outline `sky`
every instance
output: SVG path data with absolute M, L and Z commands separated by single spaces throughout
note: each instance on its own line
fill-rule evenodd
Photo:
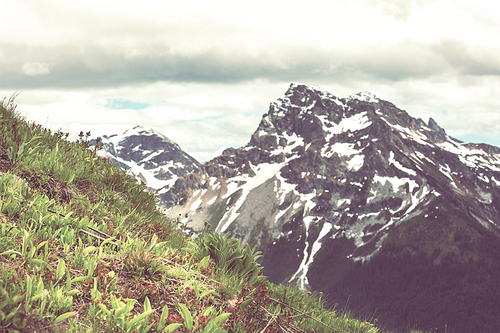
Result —
M 51 129 L 70 133 L 70 139 L 75 139 L 80 131 L 91 131 L 92 137 L 122 133 L 137 125 L 149 126 L 161 132 L 180 145 L 183 150 L 202 162 L 217 156 L 224 148 L 245 146 L 269 107 L 269 103 L 284 95 L 291 82 L 311 84 L 342 98 L 361 91 L 368 91 L 425 121 L 431 116 L 451 135 L 465 141 L 489 143 L 500 147 L 500 2 L 496 0 L 311 0 L 304 2 L 265 0 L 242 1 L 96 0 L 43 0 L 1 0 L 0 5 L 0 98 L 18 94 L 15 100 L 21 113 L 28 119 Z

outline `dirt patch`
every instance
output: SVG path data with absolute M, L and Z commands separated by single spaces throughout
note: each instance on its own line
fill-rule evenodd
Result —
M 4 147 L 0 145 L 0 171 L 3 172 L 7 172 L 13 168 L 13 165 L 11 161 L 8 157 L 7 153 Z

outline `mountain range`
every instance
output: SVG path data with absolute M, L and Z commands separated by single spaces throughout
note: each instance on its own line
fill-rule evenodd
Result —
M 230 148 L 211 161 L 201 164 L 185 153 L 172 141 L 152 129 L 137 127 L 122 134 L 103 138 L 105 155 L 147 183 L 169 215 L 184 217 L 183 222 L 195 232 L 200 232 L 208 221 L 212 230 L 237 238 L 262 252 L 263 273 L 273 282 L 296 285 L 300 289 L 322 291 L 330 304 L 368 318 L 375 318 L 384 326 L 399 332 L 411 327 L 440 332 L 493 332 L 499 328 L 500 282 L 500 148 L 484 144 L 465 143 L 451 137 L 431 118 L 427 123 L 366 91 L 342 99 L 314 86 L 292 83 L 284 96 L 271 103 L 247 145 L 236 149 Z

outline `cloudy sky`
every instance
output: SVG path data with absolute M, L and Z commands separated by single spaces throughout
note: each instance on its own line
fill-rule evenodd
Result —
M 500 2 L 492 0 L 312 0 L 299 2 L 267 0 L 240 1 L 96 0 L 43 0 L 1 0 L 0 5 L 0 98 L 7 97 L 18 91 L 17 108 L 28 118 L 54 130 L 61 129 L 75 138 L 80 130 L 92 132 L 92 136 L 120 133 L 136 125 L 150 126 L 164 133 L 197 159 L 204 161 L 214 156 L 224 147 L 238 147 L 247 143 L 270 103 L 283 95 L 291 82 L 301 82 L 321 87 L 339 97 L 346 97 L 355 92 L 368 91 L 425 120 L 432 116 L 450 135 L 468 141 L 500 145 Z

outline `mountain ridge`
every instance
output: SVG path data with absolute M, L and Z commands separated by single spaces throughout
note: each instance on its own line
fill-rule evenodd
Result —
M 180 216 L 185 224 L 196 232 L 203 230 L 207 221 L 212 230 L 229 235 L 262 251 L 264 272 L 272 282 L 296 285 L 300 288 L 324 291 L 327 299 L 345 306 L 349 303 L 352 310 L 366 316 L 381 308 L 380 320 L 390 327 L 401 330 L 410 322 L 426 329 L 448 325 L 454 319 L 454 332 L 468 332 L 467 327 L 478 327 L 473 315 L 461 317 L 452 310 L 426 309 L 426 302 L 431 301 L 445 308 L 458 308 L 453 302 L 456 298 L 443 296 L 451 292 L 458 297 L 477 304 L 477 310 L 487 313 L 484 290 L 494 288 L 495 276 L 491 272 L 499 271 L 500 248 L 498 249 L 500 197 L 500 148 L 484 144 L 465 143 L 451 137 L 431 118 L 425 122 L 366 91 L 342 98 L 313 86 L 293 82 L 283 96 L 272 103 L 247 144 L 243 147 L 226 149 L 222 154 L 181 176 L 159 193 L 160 204 L 173 216 Z M 424 275 L 415 271 L 415 267 L 437 280 L 418 283 Z M 469 280 L 481 286 L 472 291 L 467 287 L 456 287 L 460 283 L 468 285 Z M 377 285 L 369 283 L 371 274 L 377 275 Z M 452 281 L 452 287 L 442 287 L 443 281 Z M 404 295 L 416 297 L 413 305 Z M 450 277 L 445 268 L 459 273 Z M 470 272 L 470 266 L 485 274 Z M 386 281 L 392 281 L 393 289 Z
M 487 237 L 498 237 L 499 231 L 500 187 L 500 149 L 496 147 L 462 142 L 451 137 L 431 118 L 428 122 L 413 117 L 390 102 L 381 100 L 372 94 L 362 93 L 344 99 L 312 86 L 292 83 L 284 96 L 272 103 L 246 146 L 228 149 L 190 174 L 179 178 L 163 198 L 173 206 L 169 212 L 187 217 L 182 221 L 198 231 L 207 220 L 217 232 L 226 233 L 263 251 L 264 272 L 273 282 L 297 284 L 301 288 L 338 292 L 338 285 L 354 268 L 356 262 L 365 262 L 386 247 L 421 255 L 435 265 L 440 265 L 451 257 L 463 263 L 470 261 L 492 263 L 498 258 L 481 250 L 481 242 Z M 319 267 L 321 260 L 330 256 L 337 259 L 328 261 L 330 266 L 344 267 L 344 274 Z M 329 287 L 325 287 L 325 274 L 332 275 Z

